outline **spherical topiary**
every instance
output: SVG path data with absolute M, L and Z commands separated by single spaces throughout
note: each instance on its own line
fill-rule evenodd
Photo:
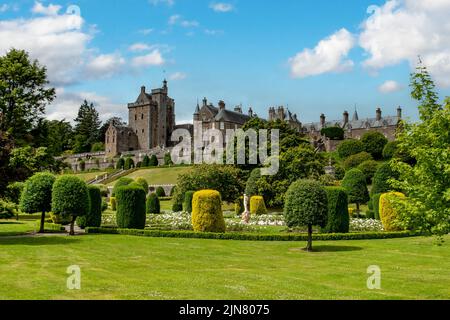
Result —
M 366 181 L 366 177 L 363 172 L 357 169 L 353 169 L 348 171 L 345 176 L 342 182 L 342 187 L 345 188 L 349 197 L 349 203 L 356 203 L 358 212 L 360 211 L 360 205 L 366 203 L 370 200 L 369 194 Z
M 112 211 L 116 211 L 117 209 L 117 201 L 116 197 L 111 197 L 110 199 L 110 203 L 111 209 Z
M 141 185 L 144 190 L 146 193 L 146 195 L 149 191 L 149 185 L 146 179 L 142 178 L 137 178 L 135 182 L 140 185 Z
M 46 212 L 51 212 L 52 196 L 52 191 L 53 185 L 56 179 L 52 174 L 48 173 L 38 173 L 33 176 L 27 180 L 23 187 L 23 190 L 20 199 L 20 207 L 21 211 L 31 214 L 39 212 L 42 213 L 41 217 L 41 221 L 39 233 L 44 233 L 45 217 Z
M 194 231 L 199 232 L 206 232 L 225 233 L 226 228 L 222 210 L 222 201 L 220 193 L 214 190 L 202 190 L 194 194 L 193 201 L 192 223 Z
M 388 140 L 382 133 L 378 132 L 371 131 L 364 134 L 361 140 L 364 146 L 364 150 L 370 154 L 375 158 L 373 159 L 381 159 L 383 154 L 383 150 L 388 142 Z
M 354 140 L 350 139 L 344 141 L 339 145 L 337 149 L 339 156 L 341 159 L 345 159 L 350 156 L 353 155 L 360 153 L 364 151 L 364 146 L 362 142 L 358 140 Z
M 257 182 L 261 177 L 261 169 L 257 168 L 258 169 L 254 169 L 251 173 L 250 176 L 247 181 L 245 190 L 245 194 L 250 197 L 254 196 L 258 194 Z
M 155 192 L 157 196 L 161 198 L 166 196 L 166 195 L 165 191 L 163 187 L 159 187 L 155 190 L 157 191 Z
M 380 220 L 380 210 L 379 208 L 381 193 L 377 193 L 377 194 L 372 195 L 372 200 L 374 215 L 374 219 L 379 220 Z
M 399 177 L 397 173 L 393 171 L 389 163 L 385 163 L 381 165 L 380 165 L 375 174 L 373 178 L 373 183 L 371 192 L 372 194 L 385 193 L 393 190 L 389 182 L 390 179 Z
M 399 218 L 399 214 L 397 210 L 393 205 L 394 201 L 399 198 L 405 198 L 404 194 L 397 192 L 386 193 L 381 195 L 379 208 L 380 212 L 380 217 L 385 231 L 391 232 L 392 231 L 401 231 L 402 229 L 398 224 Z
M 127 186 L 134 182 L 134 180 L 130 178 L 124 177 L 122 177 L 116 182 L 113 189 L 112 194 L 113 197 L 116 197 L 116 193 L 117 189 L 123 186 Z
M 326 227 L 324 229 L 325 232 L 330 233 L 348 233 L 350 226 L 350 216 L 348 210 L 348 196 L 344 188 L 336 187 L 326 187 L 325 189 L 327 194 L 328 204 L 328 219 Z
M 72 220 L 70 230 L 70 235 L 74 235 L 74 224 L 76 217 L 86 215 L 89 210 L 89 195 L 87 186 L 85 182 L 79 178 L 74 176 L 64 176 L 57 178 L 53 186 L 52 193 L 52 210 L 54 214 L 71 216 Z
M 127 170 L 134 168 L 135 166 L 134 160 L 130 157 L 129 157 L 125 159 L 124 169 Z
M 160 202 L 158 196 L 155 194 L 153 193 L 148 196 L 146 204 L 146 210 L 147 214 L 159 214 L 161 213 L 160 206 Z
M 328 214 L 328 201 L 325 189 L 319 182 L 311 180 L 298 180 L 290 186 L 285 196 L 284 216 L 288 227 L 308 226 L 308 244 L 306 250 L 308 251 L 312 251 L 312 227 L 315 225 L 325 227 L 327 222 Z
M 118 159 L 118 160 L 116 164 L 116 169 L 118 170 L 120 170 L 124 169 L 125 165 L 125 160 L 122 158 Z
M 157 157 L 154 155 L 152 155 L 149 162 L 149 166 L 152 167 L 157 167 L 159 164 Z
M 348 170 L 352 169 L 357 167 L 364 162 L 371 160 L 373 160 L 373 158 L 369 153 L 365 152 L 361 152 L 361 153 L 356 154 L 348 157 L 343 163 L 345 169 Z
M 117 201 L 117 212 L 116 217 L 117 221 L 117 225 L 119 228 L 132 229 L 144 229 L 146 224 L 146 194 L 140 186 L 123 186 L 118 188 L 116 193 Z
M 183 211 L 185 212 L 192 213 L 192 203 L 193 197 L 195 193 L 195 191 L 189 191 L 185 193 L 185 195 L 183 203 Z
M 263 215 L 267 214 L 267 210 L 264 200 L 265 199 L 261 196 L 252 196 L 250 200 L 250 213 L 253 215 Z
M 373 160 L 367 160 L 369 161 L 365 161 L 358 166 L 358 169 L 363 172 L 366 177 L 367 184 L 370 185 L 372 184 L 372 180 L 379 166 L 379 164 L 377 161 Z
M 102 219 L 102 200 L 101 191 L 98 187 L 94 186 L 88 186 L 88 191 L 89 195 L 90 205 L 88 213 L 84 216 L 78 217 L 76 221 L 78 226 L 82 229 L 84 229 L 87 227 L 100 227 Z
M 396 154 L 398 149 L 398 142 L 394 141 L 387 143 L 383 150 L 383 157 L 385 160 L 389 160 L 393 158 Z

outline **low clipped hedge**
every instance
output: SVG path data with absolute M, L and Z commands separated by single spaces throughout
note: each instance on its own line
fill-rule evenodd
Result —
M 252 196 L 250 200 L 250 213 L 253 215 L 263 215 L 267 214 L 267 210 L 264 200 L 265 199 L 261 196 Z
M 147 230 L 128 229 L 108 228 L 87 228 L 85 233 L 92 234 L 110 234 L 121 235 L 138 236 L 160 238 L 178 238 L 201 239 L 229 240 L 250 241 L 307 241 L 308 234 L 279 234 L 235 233 L 213 233 L 203 232 L 181 231 L 169 231 Z M 353 233 L 342 234 L 338 233 L 332 234 L 313 234 L 313 240 L 326 241 L 355 240 L 387 239 L 413 237 L 422 235 L 420 233 L 408 231 L 400 232 L 375 232 Z

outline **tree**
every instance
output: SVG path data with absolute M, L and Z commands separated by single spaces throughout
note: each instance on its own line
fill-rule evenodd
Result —
M 327 193 L 328 205 L 328 218 L 326 227 L 324 229 L 325 232 L 330 233 L 348 233 L 350 225 L 350 219 L 348 207 L 348 196 L 344 188 L 336 187 L 326 187 L 325 189 Z
M 149 191 L 149 185 L 146 179 L 145 179 L 141 177 L 140 177 L 138 178 L 137 178 L 135 182 L 142 186 L 142 187 L 146 193 L 147 195 Z
M 100 129 L 101 123 L 99 119 L 99 115 L 95 108 L 93 103 L 89 103 L 85 100 L 79 109 L 77 118 L 75 120 L 76 124 L 75 129 L 75 141 L 74 152 L 79 153 L 90 152 L 92 148 L 93 144 L 99 141 Z
M 150 159 L 148 155 L 145 155 L 142 162 L 142 167 L 145 168 L 150 166 Z
M 46 213 L 51 211 L 52 207 L 52 189 L 56 179 L 52 174 L 46 173 L 38 173 L 26 181 L 20 200 L 20 208 L 23 212 L 31 214 L 41 212 L 41 216 L 40 227 L 39 233 L 44 233 L 45 219 Z
M 0 195 L 3 195 L 9 182 L 16 180 L 15 175 L 9 167 L 10 153 L 13 148 L 13 143 L 12 139 L 9 134 L 0 130 L 0 176 L 2 177 L 0 180 Z
M 364 145 L 361 141 L 349 139 L 344 141 L 339 145 L 337 149 L 339 156 L 341 159 L 345 159 L 349 157 L 350 156 L 360 153 L 364 151 Z
M 406 228 L 430 233 L 440 237 L 450 232 L 450 129 L 450 97 L 446 98 L 443 105 L 438 103 L 438 95 L 435 91 L 435 85 L 425 66 L 420 64 L 417 68 L 416 72 L 411 75 L 412 98 L 419 102 L 420 122 L 413 124 L 402 122 L 402 129 L 398 135 L 398 147 L 401 152 L 408 152 L 415 160 L 415 166 L 396 159 L 392 159 L 392 167 L 400 176 L 395 179 L 391 179 L 392 185 L 405 193 L 407 198 L 397 199 L 401 221 Z
M 357 169 L 353 169 L 348 171 L 345 176 L 342 182 L 342 187 L 346 188 L 349 198 L 349 203 L 355 203 L 357 206 L 357 210 L 359 214 L 360 211 L 360 205 L 366 203 L 370 200 L 369 194 L 366 182 L 366 177 L 363 172 Z
M 86 215 L 89 211 L 90 202 L 88 189 L 86 183 L 78 177 L 72 176 L 60 176 L 54 183 L 52 191 L 52 212 L 57 215 L 62 215 L 71 216 L 70 231 L 70 235 L 74 235 L 74 224 L 77 217 Z
M 164 164 L 165 166 L 169 166 L 173 165 L 173 162 L 171 158 L 171 154 L 170 153 L 166 153 L 164 157 Z
M 344 140 L 345 134 L 344 129 L 343 129 L 340 127 L 326 127 L 328 128 L 323 128 L 321 131 L 321 135 L 322 135 L 332 140 Z
M 152 167 L 157 167 L 159 163 L 157 158 L 156 155 L 152 155 L 149 162 L 149 166 Z
M 376 161 L 372 160 L 369 160 L 362 163 L 358 166 L 358 169 L 363 172 L 366 177 L 367 184 L 370 185 L 372 184 L 372 181 L 375 174 L 378 169 L 379 165 L 380 164 Z
M 0 131 L 10 133 L 12 138 L 17 144 L 21 145 L 33 137 L 28 136 L 30 131 L 42 117 L 45 111 L 45 106 L 53 101 L 55 97 L 55 89 L 48 86 L 47 73 L 46 68 L 41 66 L 37 60 L 31 61 L 28 54 L 22 50 L 11 49 L 6 55 L 0 58 L 0 115 Z
M 384 193 L 395 190 L 395 188 L 391 185 L 390 180 L 393 179 L 398 178 L 398 174 L 392 169 L 390 163 L 384 163 L 379 166 L 373 177 L 373 183 L 371 193 L 372 195 Z
M 361 140 L 364 146 L 364 150 L 373 156 L 374 159 L 378 160 L 382 159 L 383 155 L 383 150 L 388 142 L 388 139 L 382 134 L 383 133 L 371 131 L 373 132 L 368 132 L 364 134 Z
M 347 170 L 357 167 L 364 162 L 368 161 L 373 160 L 372 156 L 368 153 L 367 152 L 363 152 L 347 157 L 343 163 L 344 168 Z
M 298 180 L 291 185 L 287 191 L 284 209 L 284 213 L 287 225 L 291 228 L 293 227 L 306 226 L 308 227 L 308 242 L 306 250 L 309 252 L 313 251 L 312 242 L 313 226 L 318 226 L 325 227 L 327 222 L 328 212 L 328 204 L 327 195 L 324 187 L 319 182 L 311 180 Z

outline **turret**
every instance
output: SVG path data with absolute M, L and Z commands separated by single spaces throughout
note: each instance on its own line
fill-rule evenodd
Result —
M 345 111 L 343 115 L 343 117 L 344 125 L 349 123 L 349 115 L 348 111 Z
M 326 116 L 323 114 L 321 114 L 320 119 L 320 123 L 322 128 L 324 128 L 326 123 Z
M 381 108 L 377 108 L 376 113 L 376 119 L 377 121 L 381 121 L 382 117 L 382 112 Z

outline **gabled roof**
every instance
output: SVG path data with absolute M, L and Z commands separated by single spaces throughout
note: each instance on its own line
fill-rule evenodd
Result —
M 250 121 L 251 117 L 247 115 L 229 110 L 225 109 L 224 109 L 219 112 L 215 118 L 216 121 L 222 121 L 235 123 L 244 125 L 249 119 Z

